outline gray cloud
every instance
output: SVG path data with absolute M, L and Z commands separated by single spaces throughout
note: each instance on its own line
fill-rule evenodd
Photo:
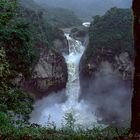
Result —
M 35 0 L 36 2 L 40 4 L 45 5 L 45 4 L 49 6 L 58 7 L 64 8 L 72 10 L 78 15 L 81 17 L 88 17 L 93 16 L 99 14 L 103 14 L 104 12 L 112 7 L 117 6 L 115 7 L 127 8 L 131 7 L 132 0 L 69 0 L 71 1 L 65 0 Z

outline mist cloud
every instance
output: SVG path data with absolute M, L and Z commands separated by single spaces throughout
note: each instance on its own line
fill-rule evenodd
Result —
M 51 121 L 55 123 L 57 127 L 61 127 L 64 120 L 64 117 L 67 112 L 71 112 L 76 120 L 76 124 L 79 125 L 83 125 L 83 127 L 90 127 L 98 123 L 99 124 L 103 124 L 117 126 L 122 126 L 126 125 L 129 121 L 130 119 L 131 105 L 132 87 L 132 83 L 127 81 L 123 81 L 120 74 L 116 71 L 113 70 L 111 66 L 108 62 L 103 62 L 100 67 L 100 71 L 96 73 L 95 77 L 93 79 L 90 83 L 89 87 L 85 88 L 84 93 L 82 93 L 82 97 L 79 101 L 77 100 L 71 100 L 68 95 L 66 99 L 66 94 L 65 90 L 58 93 L 53 93 L 47 97 L 35 103 L 35 109 L 31 115 L 31 120 L 29 120 L 33 123 L 38 123 L 42 125 L 48 124 L 47 123 L 49 116 L 51 116 Z
M 98 14 L 103 14 L 108 10 L 113 7 L 128 8 L 132 7 L 131 6 L 132 0 L 70 0 L 72 1 L 64 0 L 34 0 L 38 3 L 44 6 L 47 5 L 47 6 L 51 6 L 56 7 L 69 9 L 75 12 L 79 17 L 84 17 L 82 18 L 94 16 Z
M 90 83 L 89 87 L 85 87 L 84 92 L 83 94 L 82 92 L 82 99 L 83 99 L 89 102 L 90 106 L 96 108 L 96 114 L 99 118 L 103 118 L 98 121 L 102 121 L 100 122 L 113 125 L 118 125 L 118 126 L 126 124 L 130 120 L 131 106 L 132 86 L 132 81 L 123 81 L 120 73 L 114 70 L 108 62 L 105 62 L 101 64 L 100 70 L 90 82 Z

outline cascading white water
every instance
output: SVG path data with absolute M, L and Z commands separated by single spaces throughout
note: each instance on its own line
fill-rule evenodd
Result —
M 93 113 L 90 109 L 89 105 L 83 100 L 79 102 L 78 100 L 80 93 L 79 74 L 78 68 L 79 66 L 80 59 L 84 51 L 84 47 L 81 42 L 74 39 L 69 36 L 69 34 L 66 34 L 67 39 L 69 43 L 69 55 L 64 55 L 68 68 L 68 76 L 69 76 L 66 90 L 67 100 L 63 103 L 59 103 L 59 101 L 58 100 L 62 97 L 56 97 L 60 95 L 59 94 L 51 95 L 47 97 L 42 100 L 37 102 L 35 105 L 35 109 L 32 114 L 30 122 L 35 123 L 41 124 L 43 125 L 47 124 L 48 118 L 51 120 L 48 120 L 55 123 L 57 127 L 61 127 L 62 122 L 65 122 L 64 117 L 66 113 L 71 113 L 76 121 L 75 124 L 79 126 L 90 127 L 94 122 L 95 124 L 96 120 Z
M 84 22 L 82 25 L 86 27 L 90 27 L 91 23 L 89 22 Z
M 88 127 L 90 126 L 91 122 L 93 122 L 93 118 L 90 117 L 94 115 L 92 114 L 94 113 L 90 112 L 88 104 L 85 103 L 84 100 L 83 100 L 79 102 L 78 103 L 78 99 L 80 95 L 80 91 L 79 74 L 79 65 L 80 59 L 85 49 L 81 42 L 76 40 L 72 38 L 67 34 L 66 36 L 68 41 L 69 41 L 69 52 L 70 54 L 65 56 L 66 62 L 67 62 L 68 70 L 69 77 L 67 86 L 66 93 L 68 97 L 68 99 L 64 105 L 63 106 L 64 112 L 67 113 L 72 113 L 73 116 L 76 120 L 76 124 Z M 89 113 L 88 115 L 86 114 Z
M 69 43 L 69 55 L 66 55 L 65 57 L 68 68 L 68 81 L 67 86 L 66 93 L 69 98 L 68 97 L 68 101 L 73 103 L 77 103 L 80 92 L 79 75 L 78 67 L 80 59 L 84 51 L 84 47 L 82 45 L 80 41 L 75 40 L 72 38 L 67 34 L 66 35 L 67 39 Z

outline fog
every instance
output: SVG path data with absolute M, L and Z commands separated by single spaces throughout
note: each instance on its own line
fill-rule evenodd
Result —
M 103 62 L 100 67 L 100 71 L 96 73 L 95 77 L 93 79 L 90 83 L 89 87 L 85 88 L 82 98 L 78 100 L 77 99 L 77 98 L 73 100 L 72 101 L 71 94 L 72 96 L 76 94 L 80 97 L 81 93 L 78 93 L 77 86 L 75 88 L 74 85 L 72 91 L 76 90 L 75 91 L 74 93 L 70 92 L 71 95 L 67 96 L 67 99 L 66 96 L 65 90 L 58 93 L 57 94 L 53 93 L 49 96 L 35 103 L 35 109 L 33 112 L 31 116 L 31 120 L 29 120 L 33 123 L 38 123 L 42 125 L 45 125 L 51 122 L 54 122 L 57 127 L 62 127 L 62 123 L 66 123 L 64 118 L 66 113 L 72 113 L 73 116 L 76 122 L 75 123 L 76 126 L 82 126 L 82 128 L 89 128 L 97 125 L 101 125 L 102 124 L 106 126 L 111 125 L 111 126 L 120 127 L 129 125 L 130 120 L 131 106 L 132 87 L 132 83 L 127 81 L 123 81 L 120 74 L 116 71 L 113 70 L 111 66 L 108 62 Z
M 92 109 L 92 107 L 96 108 L 96 117 L 97 117 L 101 118 L 96 121 L 106 124 L 108 124 L 118 126 L 122 126 L 127 125 L 130 120 L 131 112 L 131 106 L 132 86 L 132 81 L 126 81 L 122 80 L 122 77 L 120 73 L 112 68 L 111 64 L 110 64 L 107 62 L 103 62 L 100 67 L 100 71 L 95 74 L 94 78 L 91 78 L 90 83 L 88 87 L 84 86 L 84 91 L 81 96 L 81 99 L 87 100 L 90 105 Z M 85 83 L 86 85 L 86 80 Z
M 75 12 L 79 17 L 84 18 L 88 18 L 95 15 L 99 14 L 103 14 L 106 11 L 112 7 L 116 6 L 117 7 L 126 8 L 130 8 L 132 1 L 133 0 L 69 0 L 71 1 L 65 0 L 34 0 L 38 3 L 44 6 L 46 5 L 48 6 L 59 7 L 69 9 Z

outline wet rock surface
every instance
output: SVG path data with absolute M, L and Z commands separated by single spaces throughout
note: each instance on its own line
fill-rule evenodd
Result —
M 59 34 L 57 38 L 53 41 L 53 45 L 55 49 L 59 51 L 60 53 L 69 54 L 69 47 L 67 38 L 65 36 L 63 31 L 61 30 L 59 30 Z
M 84 46 L 87 46 L 88 42 L 88 28 L 83 26 L 79 27 L 76 27 L 71 29 L 70 34 L 70 36 L 76 40 L 77 40 L 81 41 Z
M 64 40 L 56 39 L 56 41 L 55 39 L 53 43 L 54 47 L 62 53 L 69 54 L 69 49 L 67 39 L 64 38 Z
M 39 50 L 40 54 L 39 59 L 35 65 L 33 69 L 32 75 L 31 79 L 27 80 L 24 80 L 23 84 L 22 82 L 22 88 L 27 91 L 32 93 L 37 99 L 46 96 L 51 92 L 56 92 L 66 87 L 67 79 L 68 79 L 67 66 L 65 62 L 65 60 L 61 53 L 58 52 L 58 51 L 51 49 L 47 49 L 44 47 Z

